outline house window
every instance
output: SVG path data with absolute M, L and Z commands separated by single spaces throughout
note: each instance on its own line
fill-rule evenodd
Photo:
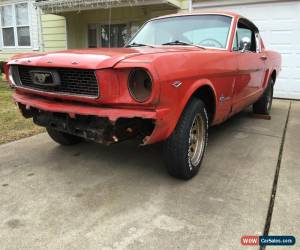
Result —
M 90 27 L 88 30 L 88 47 L 91 48 L 97 48 L 97 30 L 94 26 L 94 28 Z
M 114 48 L 115 47 L 123 47 L 126 43 L 130 37 L 131 31 L 131 25 L 125 24 L 114 24 L 110 25 L 104 24 L 105 25 L 100 24 L 98 25 L 89 25 L 88 28 L 88 47 L 91 48 L 101 47 L 105 48 L 110 47 Z
M 125 24 L 118 24 L 114 25 L 102 25 L 101 28 L 100 33 L 101 31 L 101 41 L 102 47 L 123 47 L 127 41 L 128 33 L 127 25 Z M 110 36 L 110 42 L 109 39 L 109 34 Z M 110 28 L 110 32 L 109 30 Z
M 6 5 L 0 7 L 1 26 L 3 43 L 3 47 L 26 47 L 31 46 L 31 44 L 29 18 L 28 3 L 18 3 L 16 4 Z

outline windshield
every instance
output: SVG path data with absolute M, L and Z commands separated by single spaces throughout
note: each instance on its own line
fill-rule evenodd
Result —
M 205 47 L 220 48 L 226 49 L 232 18 L 227 16 L 206 14 L 206 15 L 185 16 L 164 18 L 151 21 L 145 24 L 142 28 L 128 44 L 145 45 L 196 45 Z

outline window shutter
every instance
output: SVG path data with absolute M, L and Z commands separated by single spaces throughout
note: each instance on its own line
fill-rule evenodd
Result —
M 3 49 L 3 44 L 2 31 L 1 18 L 0 21 L 0 51 L 4 50 Z M 1 17 L 1 11 L 0 13 L 0 19 Z M 1 5 L 0 7 L 0 12 L 1 10 Z
M 3 49 L 3 44 L 2 33 L 2 29 L 0 25 L 0 30 L 1 28 L 0 33 L 0 51 L 4 50 Z
M 35 8 L 37 7 L 33 6 L 32 2 L 29 2 L 29 13 L 31 21 L 30 25 L 31 32 L 30 30 L 31 36 L 31 44 L 34 51 L 40 50 L 40 37 L 39 18 L 39 11 Z

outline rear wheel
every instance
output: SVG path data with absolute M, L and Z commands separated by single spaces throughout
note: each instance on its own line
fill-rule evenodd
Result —
M 198 172 L 201 165 L 206 148 L 208 137 L 208 119 L 206 110 L 203 102 L 198 99 L 192 99 L 184 111 L 171 137 L 167 139 L 164 144 L 164 155 L 168 172 L 171 175 L 177 178 L 188 180 L 195 176 Z
M 56 142 L 59 144 L 66 146 L 74 145 L 79 143 L 83 141 L 84 140 L 80 137 L 66 133 L 59 131 L 55 129 L 49 127 L 45 129 L 47 130 L 49 136 Z
M 273 97 L 273 92 L 274 80 L 272 79 L 271 78 L 265 91 L 263 95 L 257 102 L 253 104 L 253 112 L 257 114 L 260 114 L 269 115 L 271 110 Z

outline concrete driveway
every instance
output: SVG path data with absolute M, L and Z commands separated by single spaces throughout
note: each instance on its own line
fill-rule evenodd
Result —
M 198 176 L 187 182 L 176 180 L 166 174 L 161 155 L 161 145 L 137 147 L 132 143 L 124 143 L 108 147 L 91 143 L 87 143 L 67 148 L 57 145 L 44 134 L 0 146 L 0 239 L 1 249 L 248 249 L 239 243 L 242 235 L 261 235 L 264 231 L 268 213 L 273 211 L 270 231 L 271 235 L 293 235 L 299 239 L 300 235 L 300 167 L 300 102 L 280 101 L 275 99 L 273 108 L 271 121 L 255 119 L 245 112 L 231 119 L 223 125 L 211 129 L 207 154 Z M 280 166 L 280 171 L 274 209 L 268 209 L 273 185 L 275 172 Z M 290 106 L 290 113 L 285 134 L 284 132 Z

